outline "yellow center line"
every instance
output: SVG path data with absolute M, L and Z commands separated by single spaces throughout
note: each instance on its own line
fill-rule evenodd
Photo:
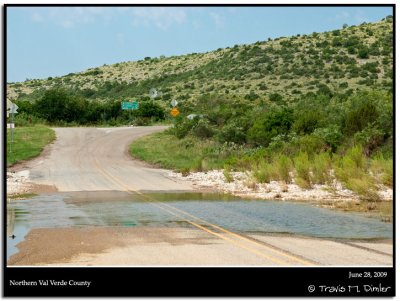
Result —
M 238 246 L 257 255 L 265 258 L 279 264 L 286 265 L 287 263 L 277 258 L 271 257 L 259 251 L 242 244 L 232 239 L 215 232 L 208 229 L 207 228 L 187 219 L 182 216 L 175 213 L 156 204 L 150 203 L 150 204 L 159 208 L 177 217 L 178 217 L 184 221 L 202 230 L 220 238 L 224 240 L 226 240 L 232 243 L 233 244 Z
M 272 248 L 249 239 L 238 234 L 225 229 L 216 225 L 210 223 L 188 213 L 179 209 L 174 207 L 167 204 L 161 203 L 146 195 L 136 190 L 133 191 L 123 183 L 119 179 L 107 172 L 99 165 L 97 160 L 94 158 L 93 162 L 95 163 L 97 169 L 105 176 L 111 180 L 116 184 L 121 187 L 127 192 L 131 194 L 138 194 L 147 199 L 147 203 L 148 202 L 154 206 L 171 214 L 180 218 L 186 222 L 202 230 L 227 241 L 242 248 L 247 250 L 252 253 L 270 260 L 274 262 L 279 264 L 286 265 L 287 263 L 277 258 L 273 258 L 259 251 L 244 245 L 232 239 L 215 232 L 200 225 L 186 218 L 161 206 L 166 206 L 172 209 L 172 210 L 179 211 L 189 216 L 205 223 L 228 234 L 229 234 L 258 246 L 262 247 L 284 256 L 292 260 L 308 265 L 312 265 L 312 263 L 298 258 Z
M 262 244 L 261 244 L 246 237 L 240 235 L 234 232 L 228 230 L 217 225 L 215 225 L 202 219 L 192 215 L 175 207 L 163 203 L 163 205 L 170 207 L 200 221 L 208 224 L 213 227 L 226 233 L 234 236 L 242 240 L 244 240 L 256 245 L 260 245 L 274 252 L 284 256 L 292 260 L 308 265 L 313 265 L 313 263 L 307 260 L 304 260 L 286 253 L 270 247 L 266 245 Z

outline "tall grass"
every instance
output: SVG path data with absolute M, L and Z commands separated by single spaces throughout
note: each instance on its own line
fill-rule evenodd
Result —
M 292 162 L 290 158 L 284 155 L 279 155 L 270 159 L 270 162 L 266 159 L 261 160 L 259 163 L 253 166 L 253 174 L 256 180 L 261 183 L 267 183 L 273 181 L 282 181 L 286 183 L 291 183 L 291 178 L 290 173 L 293 168 Z
M 342 182 L 345 187 L 353 191 L 359 195 L 363 199 L 370 201 L 374 201 L 381 200 L 377 192 L 377 187 L 375 183 L 375 180 L 368 171 L 367 166 L 367 159 L 365 155 L 364 155 L 360 146 L 355 146 L 350 148 L 343 157 L 336 157 L 334 161 L 334 168 L 336 177 Z
M 308 189 L 311 188 L 311 183 L 312 185 L 310 172 L 311 170 L 311 163 L 309 159 L 308 154 L 305 152 L 300 152 L 294 159 L 294 164 L 296 172 L 295 182 L 298 185 L 302 188 Z
M 330 176 L 331 164 L 331 159 L 329 154 L 327 153 L 322 153 L 314 155 L 314 156 L 311 169 L 312 169 L 312 177 L 313 183 L 318 184 L 324 184 L 329 183 L 332 181 L 332 177 Z
M 234 179 L 228 167 L 226 166 L 225 165 L 223 172 L 223 174 L 225 178 L 226 182 L 230 183 L 234 181 Z
M 276 178 L 276 174 L 274 174 L 273 170 L 272 165 L 265 160 L 263 160 L 253 165 L 252 172 L 253 176 L 258 183 L 267 183 L 275 179 Z
M 284 183 L 289 183 L 291 182 L 291 178 L 290 173 L 291 172 L 293 168 L 293 164 L 290 158 L 284 155 L 280 155 L 276 160 L 275 163 L 275 167 L 279 176 L 279 180 L 286 182 Z
M 393 160 L 391 159 L 385 159 L 382 154 L 380 154 L 371 160 L 371 171 L 376 175 L 378 179 L 382 184 L 387 186 L 389 187 L 393 187 Z

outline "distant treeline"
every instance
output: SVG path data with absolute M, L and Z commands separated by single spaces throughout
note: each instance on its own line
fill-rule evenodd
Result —
M 89 100 L 81 95 L 77 95 L 65 89 L 50 89 L 45 92 L 43 96 L 33 102 L 26 100 L 15 101 L 19 107 L 19 113 L 16 120 L 17 124 L 22 125 L 26 125 L 38 123 L 43 123 L 59 125 L 92 125 L 103 124 L 114 125 L 130 123 L 134 122 L 138 124 L 147 124 L 152 121 L 165 120 L 165 113 L 163 108 L 155 102 L 149 100 L 140 102 L 139 109 L 131 112 L 121 109 L 121 100 L 103 102 L 98 100 Z

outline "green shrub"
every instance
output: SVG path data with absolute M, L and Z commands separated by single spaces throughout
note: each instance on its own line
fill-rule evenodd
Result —
M 393 187 L 393 160 L 391 159 L 385 159 L 382 155 L 381 153 L 371 160 L 371 171 L 377 176 L 381 183 L 389 187 Z
M 356 133 L 354 136 L 355 141 L 363 146 L 364 153 L 368 156 L 376 149 L 383 144 L 384 140 L 384 131 L 374 126 L 369 125 L 361 131 Z
M 350 178 L 346 183 L 346 187 L 351 190 L 355 192 L 357 194 L 363 199 L 369 201 L 379 201 L 380 197 L 375 186 L 373 180 L 365 176 L 361 178 Z
M 359 49 L 358 53 L 358 57 L 362 59 L 366 59 L 369 58 L 369 49 L 367 47 L 363 47 Z
M 244 144 L 246 141 L 246 137 L 247 123 L 248 123 L 247 119 L 243 118 L 239 118 L 235 119 L 231 119 L 220 131 L 218 137 L 221 142 L 233 142 L 237 144 Z
M 349 135 L 350 135 L 362 130 L 375 121 L 376 121 L 379 116 L 377 108 L 375 104 L 372 100 L 367 99 L 366 101 L 362 102 L 355 103 L 355 108 L 349 111 L 345 117 L 344 128 L 344 132 Z
M 190 120 L 186 118 L 178 117 L 174 128 L 174 134 L 177 138 L 181 139 L 187 136 L 191 131 L 197 124 L 199 122 L 199 118 L 197 117 L 192 120 Z
M 311 188 L 311 179 L 310 170 L 311 165 L 310 163 L 308 154 L 305 152 L 300 152 L 294 159 L 294 164 L 296 172 L 296 176 L 295 181 L 300 187 L 305 188 Z
M 367 161 L 366 158 L 363 153 L 362 148 L 360 145 L 356 145 L 348 150 L 345 155 L 343 159 L 344 161 L 348 160 L 349 164 L 364 171 L 366 170 L 367 164 L 366 166 Z
M 367 169 L 367 159 L 363 153 L 361 146 L 357 145 L 347 150 L 346 154 L 341 158 L 337 156 L 334 161 L 334 168 L 336 177 L 343 183 L 345 187 L 355 192 L 362 198 L 369 201 L 375 201 L 379 199 L 379 195 L 377 193 L 377 187 L 375 183 L 375 179 L 372 177 Z
M 331 181 L 330 171 L 331 167 L 331 159 L 328 153 L 324 152 L 325 153 L 316 154 L 313 159 L 312 166 L 313 182 L 317 184 L 323 184 L 330 183 Z
M 163 109 L 160 105 L 155 102 L 151 101 L 144 101 L 146 102 L 141 102 L 138 110 L 137 111 L 137 116 L 142 117 L 149 118 L 153 118 L 157 121 L 158 120 L 164 120 L 165 118 L 165 113 Z
M 295 120 L 293 124 L 293 129 L 296 133 L 301 134 L 309 134 L 313 132 L 321 123 L 323 119 L 323 117 L 321 113 L 317 111 L 305 110 L 307 111 L 297 111 L 295 115 Z
M 308 135 L 304 136 L 301 136 L 296 140 L 294 144 L 297 149 L 298 152 L 304 152 L 311 156 L 315 153 L 318 153 L 322 151 L 326 148 L 326 146 L 325 142 L 321 138 L 314 135 Z
M 225 178 L 226 182 L 230 183 L 234 181 L 234 179 L 231 173 L 228 169 L 229 168 L 224 168 L 223 173 L 223 174 Z
M 192 132 L 194 136 L 201 138 L 209 138 L 213 136 L 215 132 L 211 125 L 209 121 L 205 119 L 200 119 L 197 123 L 192 129 Z
M 262 161 L 257 164 L 253 166 L 253 168 L 252 172 L 253 176 L 258 183 L 268 183 L 273 180 L 272 169 L 272 165 L 265 161 Z
M 331 148 L 333 152 L 335 152 L 343 140 L 343 135 L 341 131 L 339 126 L 335 124 L 333 124 L 323 128 L 319 128 L 314 131 L 313 134 L 314 135 L 320 138 Z
M 292 162 L 290 158 L 284 155 L 280 155 L 275 159 L 274 163 L 278 172 L 279 178 L 279 180 L 286 182 L 284 183 L 289 183 L 291 182 L 291 178 L 290 173 L 293 167 L 293 166 Z
M 252 127 L 248 130 L 247 135 L 247 141 L 253 144 L 258 145 L 268 146 L 271 141 L 271 139 L 279 134 L 284 134 L 288 133 L 291 127 L 294 120 L 293 117 L 293 111 L 290 109 L 285 107 L 283 108 L 276 108 L 266 112 L 257 117 Z
M 311 188 L 311 184 L 307 181 L 300 177 L 295 177 L 295 182 L 300 188 L 305 189 L 309 189 Z
M 34 126 L 40 124 L 45 124 L 46 122 L 47 121 L 34 115 L 23 112 L 20 113 L 15 115 L 15 125 L 18 127 L 27 127 Z

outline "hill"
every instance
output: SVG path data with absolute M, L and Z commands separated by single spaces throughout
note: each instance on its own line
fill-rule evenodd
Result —
M 293 183 L 302 189 L 328 189 L 335 194 L 343 188 L 353 191 L 360 199 L 368 202 L 364 207 L 373 211 L 384 198 L 381 192 L 393 187 L 393 19 L 389 16 L 378 22 L 352 26 L 328 32 L 259 41 L 250 45 L 238 45 L 205 53 L 196 53 L 174 57 L 147 58 L 136 62 L 127 62 L 94 68 L 82 72 L 59 77 L 8 84 L 7 97 L 17 102 L 20 111 L 15 120 L 17 126 L 44 123 L 55 125 L 112 125 L 131 124 L 142 125 L 161 120 L 172 124 L 172 118 L 168 113 L 171 99 L 178 99 L 181 114 L 173 120 L 174 126 L 162 133 L 138 140 L 129 148 L 133 155 L 149 162 L 184 173 L 222 169 L 227 182 L 233 181 L 232 171 L 243 171 L 250 177 L 246 185 L 256 191 L 258 184 L 280 181 L 283 193 Z M 140 108 L 131 113 L 121 109 L 122 99 L 138 99 Z M 150 100 L 149 91 L 153 88 L 160 92 L 155 99 Z M 193 113 L 198 116 L 191 119 L 185 117 Z
M 341 29 L 328 32 L 271 39 L 247 45 L 238 45 L 205 53 L 194 53 L 182 56 L 153 58 L 147 57 L 143 60 L 132 62 L 125 62 L 93 68 L 80 72 L 43 80 L 35 79 L 23 82 L 7 84 L 7 98 L 11 100 L 25 100 L 34 101 L 42 97 L 47 89 L 63 87 L 88 99 L 95 99 L 103 101 L 118 100 L 125 98 L 136 98 L 146 101 L 150 88 L 156 88 L 160 93 L 157 99 L 161 103 L 168 104 L 172 98 L 191 103 L 197 101 L 200 95 L 211 94 L 223 94 L 248 100 L 263 99 L 267 101 L 289 100 L 306 94 L 310 92 L 345 93 L 367 88 L 382 88 L 388 90 L 392 89 L 393 21 L 390 16 L 376 23 L 364 23 L 358 26 L 345 26 Z

